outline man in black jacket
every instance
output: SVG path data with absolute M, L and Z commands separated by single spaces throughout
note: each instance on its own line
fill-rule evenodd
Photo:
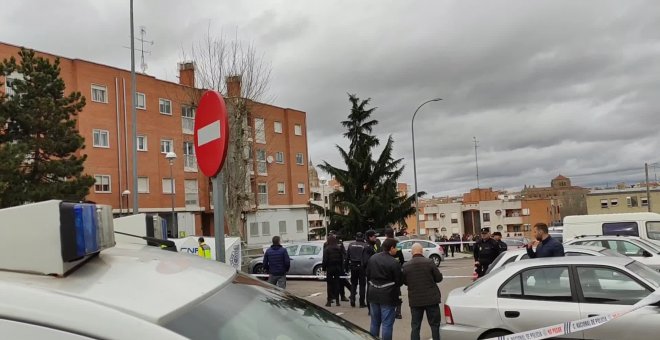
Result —
M 371 320 L 370 333 L 377 338 L 380 334 L 382 325 L 382 340 L 391 340 L 396 313 L 396 307 L 399 303 L 400 288 L 402 284 L 402 274 L 400 265 L 394 257 L 397 252 L 396 244 L 398 243 L 396 239 L 389 238 L 385 240 L 382 245 L 383 251 L 372 256 L 369 260 L 366 271 L 368 285 L 368 291 L 367 298 L 370 305 L 371 315 Z
M 396 309 L 396 319 L 402 319 L 401 307 L 403 302 L 401 298 L 401 293 L 399 289 L 399 302 Z M 398 241 L 394 236 L 395 234 L 393 228 L 389 227 L 385 229 L 385 233 L 386 239 L 393 239 Z M 401 266 L 404 264 L 405 260 L 402 251 L 398 248 L 395 256 L 399 262 Z
M 339 280 L 340 284 L 339 289 L 339 294 L 342 301 L 350 301 L 346 297 L 345 292 L 345 288 L 349 289 L 349 294 L 351 289 L 351 285 L 347 278 L 340 278 Z M 330 230 L 328 237 L 331 236 L 335 237 L 344 258 L 346 258 L 347 252 L 342 239 L 340 238 L 335 230 Z M 342 276 L 346 275 L 347 267 L 344 266 L 344 268 L 342 268 L 343 272 Z M 324 244 L 323 249 L 325 249 L 328 243 L 327 240 Z
M 482 277 L 484 276 L 489 266 L 497 257 L 500 253 L 501 249 L 499 245 L 495 240 L 491 238 L 490 232 L 490 228 L 481 228 L 481 238 L 475 243 L 474 252 L 474 256 L 477 276 Z
M 420 340 L 420 330 L 424 312 L 426 312 L 427 319 L 430 326 L 433 340 L 440 340 L 440 334 L 439 334 L 441 319 L 440 309 L 441 297 L 439 288 L 437 284 L 442 281 L 443 277 L 438 268 L 431 259 L 423 257 L 423 247 L 420 243 L 415 243 L 411 250 L 413 258 L 403 266 L 403 283 L 408 286 L 408 298 L 412 316 L 411 325 L 411 340 Z
M 550 236 L 548 230 L 548 226 L 543 223 L 537 223 L 534 227 L 536 240 L 527 245 L 527 252 L 530 258 L 557 257 L 561 257 L 565 255 L 563 245 L 558 241 Z M 531 248 L 536 247 L 536 252 Z
M 360 308 L 366 307 L 365 297 L 366 279 L 365 268 L 370 256 L 367 253 L 369 249 L 369 245 L 366 244 L 364 240 L 364 236 L 360 231 L 356 235 L 356 241 L 349 244 L 347 251 L 346 262 L 346 267 L 349 268 L 351 277 L 351 290 L 350 301 L 351 307 L 355 307 L 355 302 L 358 291 L 358 285 L 359 287 L 359 302 Z

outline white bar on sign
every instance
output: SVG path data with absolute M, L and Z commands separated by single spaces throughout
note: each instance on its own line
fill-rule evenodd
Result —
M 198 147 L 208 143 L 220 138 L 221 136 L 221 130 L 220 121 L 216 121 L 212 123 L 203 127 L 198 130 Z

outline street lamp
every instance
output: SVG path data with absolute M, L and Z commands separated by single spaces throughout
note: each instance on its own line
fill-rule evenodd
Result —
M 131 193 L 128 189 L 127 189 L 122 192 L 122 201 L 125 197 L 126 201 L 126 206 L 127 216 L 129 212 L 129 197 Z M 122 214 L 123 214 L 123 208 L 122 211 L 119 212 Z
M 177 232 L 175 214 L 175 196 L 174 185 L 173 168 L 174 162 L 177 157 L 175 153 L 170 151 L 166 154 L 165 158 L 169 161 L 170 171 L 171 196 L 171 205 L 172 227 L 172 235 L 175 235 Z
M 325 237 L 327 240 L 328 232 L 328 226 L 326 220 L 326 207 L 325 190 L 325 186 L 327 182 L 326 178 L 320 176 L 319 180 L 322 190 L 322 197 L 323 215 L 322 226 L 325 227 Z
M 420 230 L 421 228 L 419 220 L 419 211 L 418 190 L 417 179 L 416 162 L 415 145 L 414 124 L 414 120 L 417 114 L 421 107 L 430 102 L 439 101 L 443 99 L 439 98 L 435 98 L 422 103 L 415 111 L 413 115 L 411 123 L 412 135 L 413 156 L 414 176 L 415 193 L 416 215 L 416 221 L 417 229 Z

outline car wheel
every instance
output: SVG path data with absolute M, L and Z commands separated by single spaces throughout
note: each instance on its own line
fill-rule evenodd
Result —
M 253 267 L 253 274 L 267 274 L 265 269 L 263 265 L 264 264 L 258 264 Z
M 325 274 L 322 269 L 322 266 L 320 265 L 316 265 L 313 269 L 313 275 L 318 276 L 323 276 Z
M 430 259 L 433 260 L 434 264 L 439 267 L 441 262 L 441 257 L 435 254 L 429 256 Z
M 477 339 L 486 339 L 493 338 L 501 336 L 504 336 L 512 334 L 511 332 L 503 330 L 495 330 L 484 333 Z

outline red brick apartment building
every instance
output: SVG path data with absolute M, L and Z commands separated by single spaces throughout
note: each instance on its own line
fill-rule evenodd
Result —
M 167 221 L 172 235 L 212 234 L 213 215 L 210 198 L 208 178 L 198 172 L 194 146 L 193 130 L 195 113 L 194 98 L 199 98 L 200 89 L 194 88 L 194 66 L 191 62 L 179 65 L 179 84 L 162 80 L 145 74 L 137 74 L 137 107 L 138 187 L 133 189 L 132 166 L 132 143 L 130 71 L 79 59 L 59 57 L 62 77 L 66 85 L 66 93 L 80 91 L 86 98 L 86 106 L 78 117 L 77 128 L 87 143 L 82 153 L 88 155 L 84 171 L 96 178 L 96 184 L 91 188 L 88 199 L 103 204 L 110 204 L 117 215 L 132 211 L 132 195 L 123 195 L 124 191 L 139 192 L 139 212 L 157 213 Z M 307 153 L 306 112 L 251 102 L 251 122 L 253 138 L 254 173 L 251 177 L 251 187 L 257 203 L 245 212 L 243 231 L 249 242 L 260 242 L 283 231 L 286 238 L 307 239 L 306 199 L 309 186 L 306 165 Z M 176 217 L 178 228 L 174 229 L 171 222 L 171 190 L 170 165 L 164 154 L 170 151 L 176 152 L 177 157 L 172 168 L 173 174 Z M 0 60 L 18 55 L 20 47 L 0 42 Z M 6 84 L 21 74 L 13 74 L 1 80 L 0 92 L 12 91 Z M 240 94 L 240 79 L 234 78 L 234 84 L 230 88 L 229 96 Z M 37 52 L 40 56 L 50 59 L 58 57 L 52 54 Z

